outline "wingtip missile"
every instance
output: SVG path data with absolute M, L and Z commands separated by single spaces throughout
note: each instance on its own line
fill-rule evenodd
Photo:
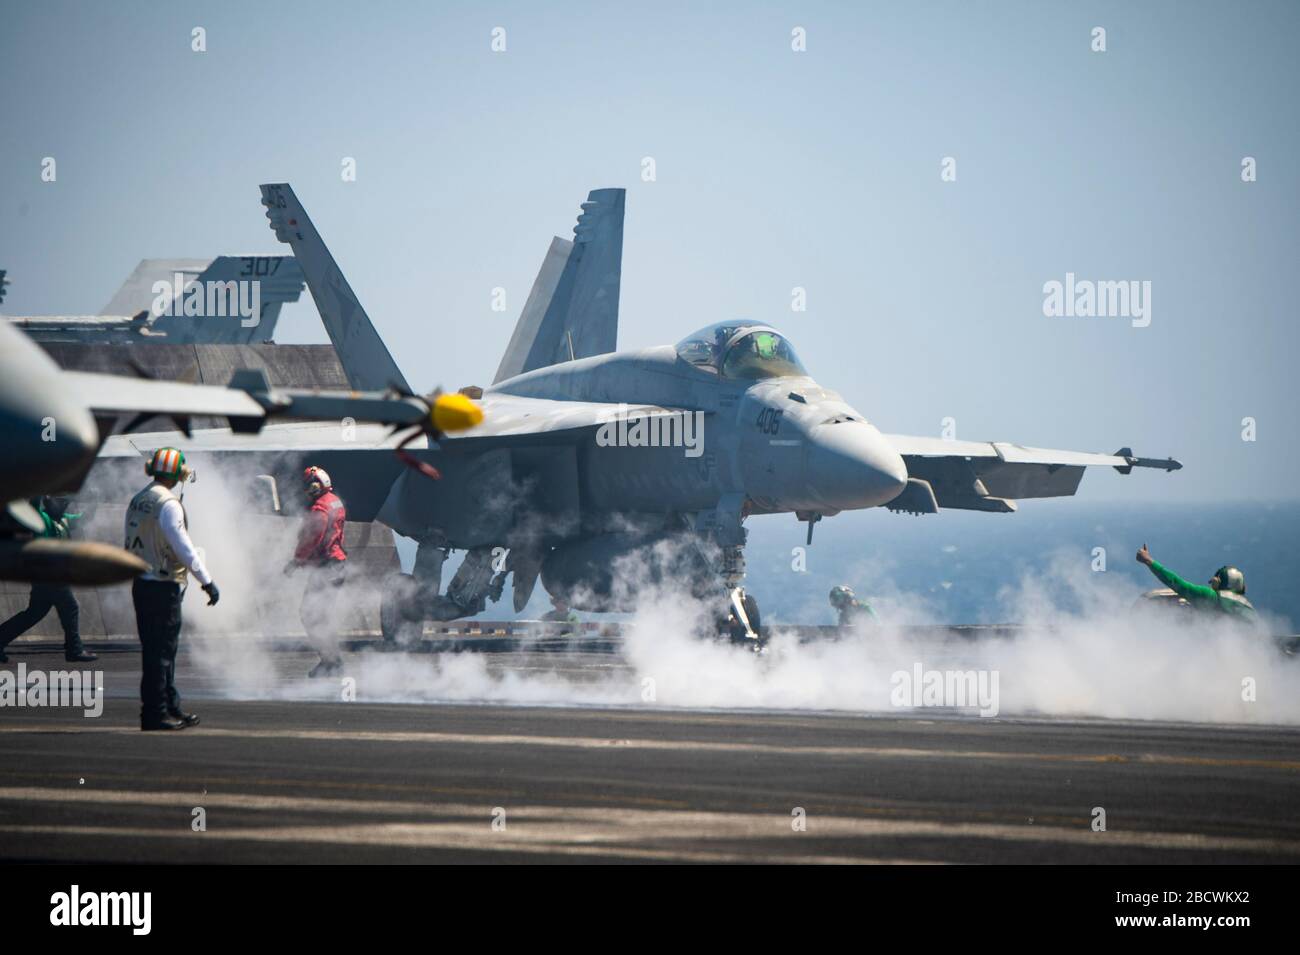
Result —
M 1181 470 L 1183 466 L 1181 462 L 1173 458 L 1157 459 L 1134 456 L 1131 448 L 1125 447 L 1115 452 L 1116 456 L 1127 459 L 1127 464 L 1115 468 L 1120 474 L 1129 474 L 1134 467 L 1158 469 L 1170 472 Z

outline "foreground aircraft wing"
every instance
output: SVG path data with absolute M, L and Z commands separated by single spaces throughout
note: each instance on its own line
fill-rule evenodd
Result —
M 208 415 L 234 417 L 262 417 L 265 412 L 255 399 L 243 390 L 207 385 L 198 385 L 181 382 L 132 378 L 109 374 L 63 371 L 61 382 L 81 404 L 97 413 L 108 414 L 150 411 L 160 414 L 177 415 Z
M 943 508 L 1004 512 L 1015 511 L 1015 499 L 1073 496 L 1087 467 L 1109 466 L 1127 475 L 1134 467 L 1179 470 L 1183 465 L 1174 459 L 1153 459 L 1134 456 L 1128 447 L 1111 454 L 1033 448 L 1002 442 L 973 442 L 921 436 L 883 435 L 905 460 L 909 475 L 908 488 L 887 506 L 890 510 L 932 514 Z
M 355 421 L 389 425 L 417 425 L 424 421 L 429 412 L 422 399 L 411 396 L 402 397 L 387 393 L 331 392 L 271 388 L 262 372 L 246 370 L 236 373 L 230 386 L 195 385 L 182 382 L 130 378 L 116 375 L 70 371 L 62 371 L 59 386 L 100 417 L 132 412 L 150 415 L 166 415 L 181 419 L 194 415 L 228 417 L 234 431 L 256 433 L 267 419 L 340 420 L 348 417 Z

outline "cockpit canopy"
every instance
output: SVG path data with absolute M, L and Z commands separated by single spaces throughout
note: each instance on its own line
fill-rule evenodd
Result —
M 675 346 L 679 358 L 699 368 L 719 373 L 723 377 L 742 380 L 754 380 L 778 377 L 807 376 L 806 372 L 789 342 L 770 327 L 753 322 L 734 321 L 717 323 L 690 335 Z

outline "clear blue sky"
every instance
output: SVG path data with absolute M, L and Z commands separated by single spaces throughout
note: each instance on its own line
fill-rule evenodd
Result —
M 552 234 L 569 235 L 580 202 L 591 187 L 628 187 L 620 345 L 634 347 L 675 340 L 696 327 L 736 315 L 764 319 L 789 332 L 811 372 L 887 431 L 933 434 L 950 415 L 960 437 L 1104 451 L 1123 445 L 1187 463 L 1181 474 L 1097 475 L 1084 486 L 1096 498 L 1173 496 L 1184 500 L 1295 498 L 1297 317 L 1300 6 L 1294 3 L 787 3 L 783 4 L 427 3 L 6 3 L 0 33 L 0 88 L 5 92 L 0 154 L 0 261 L 13 283 L 3 310 L 15 314 L 98 312 L 140 258 L 277 250 L 258 203 L 258 182 L 291 181 L 413 385 L 488 383 Z M 1152 281 L 1152 325 L 1136 330 L 1124 319 L 1052 319 L 1042 315 L 1042 284 L 1071 272 L 1088 279 Z M 282 318 L 280 341 L 324 341 L 307 295 Z M 1258 182 L 1241 182 L 1241 157 L 1258 159 Z M 43 156 L 57 158 L 57 183 L 39 181 Z M 790 311 L 791 287 L 807 288 L 808 311 Z M 1258 419 L 1258 442 L 1240 440 L 1240 419 Z M 490 311 L 493 287 L 507 288 L 509 311 Z M 1107 29 L 1107 53 L 1090 51 L 1092 27 Z M 940 181 L 942 157 L 957 158 L 957 182 Z M 190 51 L 192 27 L 206 28 L 208 52 Z M 807 53 L 791 52 L 790 30 L 807 29 Z M 357 182 L 340 181 L 342 157 L 357 159 Z M 490 51 L 495 26 L 506 28 L 507 53 Z M 655 157 L 657 182 L 640 181 L 644 156 Z

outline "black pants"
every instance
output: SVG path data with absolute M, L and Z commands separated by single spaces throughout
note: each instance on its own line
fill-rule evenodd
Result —
M 32 584 L 28 607 L 0 625 L 0 652 L 11 642 L 41 621 L 53 607 L 56 611 L 64 631 L 65 654 L 71 655 L 82 652 L 82 643 L 79 631 L 79 606 L 71 588 L 67 586 L 46 584 Z
M 175 664 L 182 622 L 181 614 L 182 590 L 177 583 L 137 578 L 133 584 L 132 593 L 139 635 L 142 644 L 141 715 L 142 723 L 156 722 L 165 718 L 168 714 L 181 712 L 179 695 L 174 686 Z

